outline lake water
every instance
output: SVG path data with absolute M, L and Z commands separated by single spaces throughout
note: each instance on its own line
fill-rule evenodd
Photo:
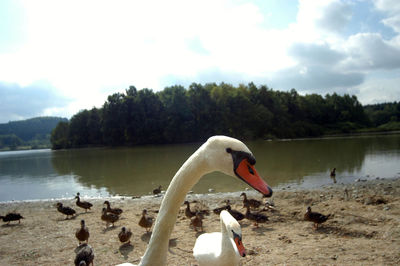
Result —
M 166 189 L 172 177 L 182 164 L 202 143 L 192 144 L 156 146 L 147 146 L 128 148 L 101 148 L 57 151 L 43 150 L 0 152 L 0 201 L 69 198 L 79 192 L 84 196 L 95 197 L 104 197 L 120 195 L 146 195 L 159 185 Z M 274 188 L 293 187 L 316 187 L 334 182 L 329 175 L 331 168 L 336 167 L 336 183 L 348 183 L 358 179 L 392 178 L 400 176 L 400 134 L 375 135 L 352 137 L 279 141 L 250 141 L 245 144 L 251 149 L 257 160 L 256 168 L 261 176 Z M 216 192 L 227 192 L 243 190 L 248 186 L 235 178 L 219 173 L 214 173 L 203 177 L 193 189 L 194 193 L 207 193 L 211 187 Z

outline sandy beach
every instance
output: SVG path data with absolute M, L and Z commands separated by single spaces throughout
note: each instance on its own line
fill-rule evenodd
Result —
M 275 191 L 273 198 L 275 209 L 262 212 L 269 217 L 269 221 L 256 227 L 249 221 L 245 219 L 241 221 L 243 240 L 248 255 L 240 260 L 243 265 L 400 265 L 400 177 L 392 179 L 379 179 L 371 181 L 360 180 L 351 184 L 334 184 L 315 190 L 298 190 L 290 189 Z M 70 206 L 77 211 L 77 215 L 69 219 L 57 211 L 55 205 L 58 201 L 43 201 L 0 203 L 0 216 L 14 210 L 26 218 L 20 222 L 0 223 L 0 265 L 72 265 L 75 257 L 75 249 L 79 245 L 74 232 L 80 225 L 80 220 L 84 219 L 90 231 L 89 244 L 93 247 L 95 254 L 94 265 L 113 265 L 125 262 L 138 263 L 145 250 L 150 237 L 138 224 L 142 211 L 145 207 L 151 216 L 156 217 L 161 198 L 150 196 L 137 199 L 128 198 L 108 199 L 113 207 L 118 207 L 124 209 L 120 219 L 114 226 L 106 229 L 105 224 L 100 218 L 104 199 L 86 199 L 94 204 L 91 211 L 86 212 L 75 205 L 75 200 L 69 199 L 60 201 L 66 206 Z M 185 206 L 182 206 L 171 237 L 168 255 L 168 265 L 197 265 L 191 251 L 199 233 L 189 227 L 190 221 L 184 215 Z M 233 193 L 214 193 L 207 195 L 187 195 L 188 201 L 198 201 L 192 204 L 192 210 L 201 206 L 211 209 L 224 205 L 226 199 L 230 200 L 234 209 L 245 212 L 239 192 Z M 308 205 L 314 211 L 332 215 L 318 230 L 314 230 L 311 222 L 304 221 L 304 214 Z M 203 220 L 204 232 L 220 231 L 219 216 L 212 213 Z M 133 234 L 130 245 L 121 245 L 117 236 L 123 226 L 130 228 Z M 264 201 L 260 195 L 253 191 L 246 191 L 248 197 Z

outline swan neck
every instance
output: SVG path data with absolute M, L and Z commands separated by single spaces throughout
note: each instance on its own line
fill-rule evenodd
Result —
M 221 231 L 222 235 L 221 240 L 221 254 L 224 254 L 224 256 L 230 259 L 237 256 L 236 253 L 235 245 L 233 243 L 233 239 L 230 237 L 229 230 L 231 230 L 229 225 L 223 220 L 225 219 L 221 219 Z
M 202 155 L 202 151 L 200 148 L 185 162 L 175 175 L 170 184 L 162 201 L 149 244 L 141 261 L 140 265 L 165 265 L 166 262 L 169 240 L 171 234 L 176 221 L 179 210 L 185 199 L 186 195 L 189 191 L 198 181 L 202 176 L 210 171 L 205 159 Z

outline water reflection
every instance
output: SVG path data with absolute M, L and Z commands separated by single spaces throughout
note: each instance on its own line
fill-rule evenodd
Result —
M 183 163 L 201 144 L 183 145 L 150 146 L 130 148 L 105 148 L 59 151 L 42 150 L 38 151 L 0 153 L 0 201 L 15 199 L 30 199 L 73 196 L 78 190 L 83 195 L 98 196 L 117 195 L 146 195 L 161 184 L 165 189 L 175 173 Z M 344 138 L 285 141 L 265 141 L 245 142 L 256 156 L 257 162 L 256 167 L 261 176 L 273 187 L 292 185 L 310 187 L 333 182 L 329 172 L 336 167 L 336 183 L 351 182 L 356 178 L 395 177 L 400 171 L 400 135 L 382 135 L 375 136 Z M 193 190 L 198 193 L 206 193 L 210 187 L 221 192 L 243 190 L 246 186 L 243 182 L 220 173 L 212 173 L 200 180 Z
M 155 147 L 151 146 L 134 148 L 121 148 L 113 149 L 109 148 L 74 150 L 56 152 L 52 158 L 52 163 L 59 174 L 72 174 L 77 176 L 77 180 L 85 186 L 89 187 L 93 186 L 97 188 L 107 188 L 111 195 L 122 195 L 126 194 L 133 195 L 141 195 L 149 193 L 155 188 L 161 185 L 166 188 L 175 172 L 189 155 L 193 152 L 194 145 L 178 145 L 176 146 L 165 146 Z

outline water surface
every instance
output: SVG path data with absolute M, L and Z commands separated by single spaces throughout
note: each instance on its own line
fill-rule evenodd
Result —
M 42 199 L 71 197 L 79 191 L 84 196 L 96 197 L 122 195 L 147 195 L 160 184 L 165 189 L 175 173 L 183 163 L 202 143 L 197 144 L 150 146 L 127 148 L 101 148 L 57 151 L 43 150 L 0 152 L 0 201 Z M 336 167 L 336 183 L 345 183 L 352 182 L 356 179 L 392 178 L 400 175 L 400 134 L 321 139 L 312 139 L 285 141 L 255 141 L 246 143 L 257 159 L 256 169 L 272 188 L 287 187 L 316 187 L 333 182 L 329 175 L 331 168 Z M 207 193 L 210 188 L 217 192 L 239 191 L 248 187 L 242 181 L 220 173 L 212 173 L 204 177 L 193 189 L 195 193 Z

